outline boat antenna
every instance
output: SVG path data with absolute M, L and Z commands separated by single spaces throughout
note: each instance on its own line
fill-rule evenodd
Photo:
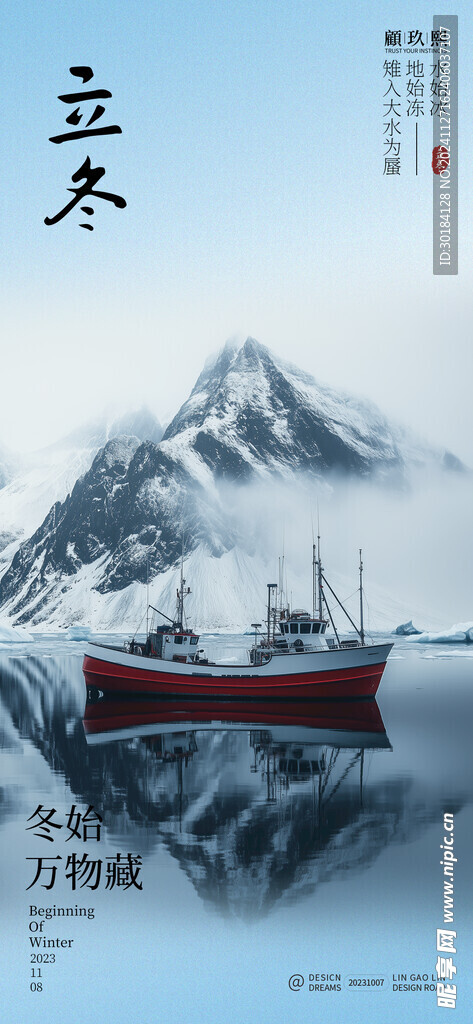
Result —
M 318 551 L 317 560 L 317 566 L 319 586 L 319 618 L 322 619 L 323 614 L 322 599 L 321 580 L 322 572 L 320 539 L 320 525 L 319 502 L 317 497 L 317 553 Z
M 318 572 L 318 586 L 319 604 L 318 615 L 319 619 L 323 619 L 323 603 L 324 597 L 322 581 L 323 577 L 323 569 L 321 559 L 321 555 L 320 534 L 318 531 L 317 540 L 318 556 L 317 560 Z
M 282 613 L 284 608 L 285 596 L 285 588 L 284 577 L 285 567 L 284 563 L 285 559 L 284 553 L 279 559 L 279 592 L 277 596 L 277 603 L 278 607 L 277 609 L 280 617 L 282 617 Z M 287 585 L 287 579 L 286 581 L 286 587 Z
M 287 577 L 285 587 L 285 535 L 284 522 L 283 520 L 282 533 L 282 554 L 279 560 L 279 612 L 281 617 L 282 615 L 287 588 Z
M 359 555 L 360 559 L 359 564 L 359 577 L 360 581 L 359 585 L 360 605 L 360 629 L 359 633 L 362 645 L 364 643 L 364 639 L 365 635 L 364 632 L 363 609 L 363 578 L 362 580 L 363 572 L 362 549 L 359 549 Z
M 148 637 L 149 631 L 149 618 L 148 614 L 150 605 L 149 602 L 149 550 L 147 553 L 147 566 L 146 589 L 146 605 L 147 609 L 146 614 L 146 633 Z
M 184 536 L 182 535 L 181 557 L 180 574 L 179 604 L 179 613 L 178 618 L 182 629 L 183 627 L 184 605 L 184 597 L 183 593 L 184 585 L 183 569 L 184 557 Z

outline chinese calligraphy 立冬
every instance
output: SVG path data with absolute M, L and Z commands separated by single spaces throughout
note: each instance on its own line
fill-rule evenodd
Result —
M 111 98 L 111 93 L 104 89 L 93 89 L 87 91 L 62 94 L 57 98 L 64 103 L 74 105 L 74 109 L 66 119 L 66 123 L 72 126 L 72 130 L 50 137 L 49 141 L 56 144 L 92 137 L 122 134 L 122 129 L 116 124 L 91 128 L 105 113 L 105 107 L 97 102 L 84 127 L 78 127 L 85 115 L 81 112 L 81 103 Z M 71 179 L 74 183 L 84 181 L 80 187 L 67 189 L 76 196 L 52 217 L 44 217 L 44 223 L 49 226 L 58 223 L 78 204 L 90 196 L 111 202 L 118 208 L 124 209 L 127 204 L 123 197 L 111 192 L 98 191 L 93 188 L 105 173 L 105 167 L 92 167 L 90 157 L 87 155 L 80 168 L 71 175 Z M 82 79 L 82 83 L 86 84 L 93 76 L 92 68 L 88 66 L 76 66 L 69 69 L 71 74 Z M 80 209 L 88 216 L 94 215 L 94 208 L 89 205 L 81 205 Z M 94 226 L 87 222 L 78 225 L 92 232 Z

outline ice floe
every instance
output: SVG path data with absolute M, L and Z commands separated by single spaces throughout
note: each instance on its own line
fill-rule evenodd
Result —
M 82 625 L 78 625 L 76 626 L 71 626 L 67 631 L 67 639 L 73 641 L 81 641 L 90 639 L 92 635 L 92 631 L 88 626 Z
M 34 638 L 23 627 L 17 626 L 12 626 L 3 621 L 0 621 L 0 643 L 30 643 L 34 642 Z
M 437 632 L 424 632 L 411 638 L 416 642 L 421 643 L 473 643 L 473 622 L 469 622 L 459 623 L 452 626 L 448 629 Z
M 406 636 L 414 635 L 418 635 L 422 634 L 422 630 L 419 630 L 413 626 L 412 619 L 407 622 L 396 627 L 393 631 L 393 635 Z

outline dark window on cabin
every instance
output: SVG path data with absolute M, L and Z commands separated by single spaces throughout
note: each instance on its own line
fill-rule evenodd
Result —
M 293 634 L 298 632 L 298 624 L 296 623 L 290 623 L 290 632 Z
M 175 635 L 174 639 L 174 643 L 177 644 L 182 644 L 183 640 L 183 639 L 182 635 Z
M 314 623 L 312 626 L 312 633 L 319 633 L 320 629 L 320 624 L 318 623 Z
M 190 639 L 190 644 L 192 645 L 196 645 L 198 641 L 199 638 L 196 636 L 191 636 Z
M 283 625 L 283 632 L 287 634 L 289 630 L 288 624 L 287 623 Z
M 309 623 L 301 623 L 300 626 L 300 632 L 304 634 L 307 634 L 311 632 L 311 624 Z

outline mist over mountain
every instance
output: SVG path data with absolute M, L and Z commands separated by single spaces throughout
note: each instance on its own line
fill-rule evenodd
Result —
M 8 483 L 14 474 L 17 466 L 18 460 L 17 456 L 6 447 L 0 443 L 0 491 Z
M 130 411 L 112 418 L 103 416 L 75 430 L 62 439 L 42 451 L 47 452 L 62 449 L 85 448 L 95 453 L 110 440 L 121 435 L 136 436 L 140 441 L 149 440 L 158 444 L 163 435 L 163 429 L 157 418 L 145 405 L 144 406 L 138 410 Z
M 431 448 L 387 420 L 374 405 L 320 386 L 311 376 L 273 356 L 268 349 L 249 337 L 242 347 L 229 344 L 205 366 L 190 395 L 160 438 L 160 426 L 146 410 L 107 426 L 96 424 L 72 435 L 48 451 L 72 452 L 75 443 L 84 463 L 67 496 L 59 494 L 39 526 L 12 554 L 0 583 L 0 607 L 18 623 L 69 625 L 77 621 L 119 627 L 141 606 L 146 580 L 159 581 L 163 593 L 174 590 L 173 571 L 180 558 L 184 534 L 186 554 L 199 578 L 205 619 L 211 608 L 216 612 L 215 626 L 245 621 L 251 614 L 244 601 L 249 594 L 253 597 L 263 565 L 255 528 L 235 512 L 238 502 L 234 488 L 280 481 L 287 490 L 303 477 L 323 488 L 334 472 L 356 479 L 403 481 L 408 473 L 429 465 L 450 473 L 463 467 L 451 454 Z M 224 611 L 226 591 L 232 594 L 232 603 Z M 95 455 L 94 449 L 107 431 L 108 437 Z M 214 591 L 218 587 L 220 610 Z

